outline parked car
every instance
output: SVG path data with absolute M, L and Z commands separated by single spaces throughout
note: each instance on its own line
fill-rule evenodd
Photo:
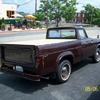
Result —
M 94 62 L 98 63 L 100 60 L 100 40 L 98 39 L 96 39 L 88 38 L 87 34 L 84 28 L 74 27 L 59 27 L 57 28 L 50 28 L 47 30 L 46 39 L 37 40 L 18 42 L 11 42 L 7 44 L 1 44 L 1 71 L 3 72 L 7 72 L 19 75 L 19 76 L 24 77 L 30 79 L 39 79 L 42 77 L 49 77 L 53 79 L 55 79 L 59 82 L 64 82 L 68 80 L 70 76 L 72 71 L 72 67 L 74 67 L 74 64 L 79 62 L 89 57 L 91 57 L 92 58 Z

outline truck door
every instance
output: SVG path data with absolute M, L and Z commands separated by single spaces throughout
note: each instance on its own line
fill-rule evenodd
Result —
M 93 44 L 93 40 L 89 38 L 88 37 L 84 29 L 80 29 L 76 30 L 78 31 L 78 36 L 81 42 L 82 50 L 83 55 L 83 59 L 88 57 L 92 55 L 95 49 L 95 45 Z

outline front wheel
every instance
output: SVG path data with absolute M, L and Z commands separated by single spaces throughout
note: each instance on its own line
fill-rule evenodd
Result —
M 95 53 L 93 57 L 91 58 L 93 58 L 93 62 L 97 63 L 100 62 L 100 48 L 97 48 Z

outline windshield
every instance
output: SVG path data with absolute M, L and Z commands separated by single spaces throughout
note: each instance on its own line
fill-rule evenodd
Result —
M 52 38 L 51 39 L 53 38 L 58 39 L 76 39 L 75 29 L 52 29 L 48 31 L 48 38 Z

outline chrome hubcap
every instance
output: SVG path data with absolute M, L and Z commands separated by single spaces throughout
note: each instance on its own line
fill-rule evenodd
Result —
M 96 60 L 99 61 L 100 61 L 100 51 L 99 49 L 96 53 Z
M 71 68 L 69 64 L 65 64 L 65 66 L 64 64 L 61 70 L 61 77 L 63 80 L 67 80 L 69 77 L 71 72 Z

